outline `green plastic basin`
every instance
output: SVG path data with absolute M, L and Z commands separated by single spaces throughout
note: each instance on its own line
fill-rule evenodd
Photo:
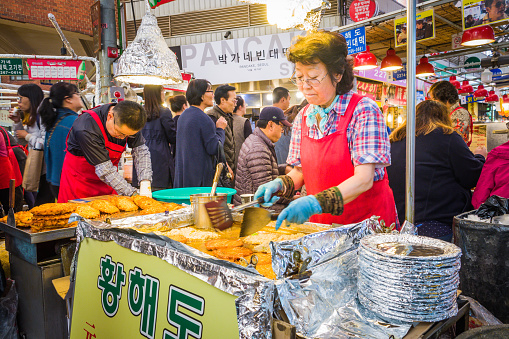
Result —
M 190 195 L 194 194 L 205 193 L 210 193 L 211 189 L 210 187 L 188 187 L 186 188 L 180 188 L 163 190 L 157 191 L 152 193 L 153 198 L 160 201 L 168 202 L 172 202 L 180 204 L 190 204 Z M 218 187 L 216 191 L 218 193 L 225 193 L 228 195 L 227 198 L 228 203 L 231 203 L 232 197 L 236 192 L 236 190 L 230 188 Z

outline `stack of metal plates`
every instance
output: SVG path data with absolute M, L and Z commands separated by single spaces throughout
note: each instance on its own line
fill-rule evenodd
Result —
M 359 265 L 358 296 L 362 305 L 385 318 L 411 322 L 416 321 L 433 322 L 442 320 L 457 314 L 457 305 L 456 301 L 459 276 L 461 249 L 454 244 L 432 238 L 412 235 L 388 234 L 373 234 L 362 239 L 359 251 Z

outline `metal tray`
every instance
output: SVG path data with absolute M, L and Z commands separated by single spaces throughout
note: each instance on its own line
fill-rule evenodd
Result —
M 75 237 L 76 232 L 76 227 L 63 228 L 33 233 L 30 228 L 15 228 L 4 223 L 0 222 L 0 230 L 12 236 L 34 244 L 37 243 L 41 243 L 56 240 Z

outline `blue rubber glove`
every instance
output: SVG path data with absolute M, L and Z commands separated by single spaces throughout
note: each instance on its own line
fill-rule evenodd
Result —
M 255 200 L 263 196 L 265 203 L 261 205 L 267 208 L 271 206 L 279 200 L 279 197 L 276 196 L 272 197 L 275 193 L 283 189 L 283 181 L 278 178 L 274 180 L 259 186 L 254 196 Z
M 276 225 L 275 229 L 277 230 L 282 224 L 284 220 L 288 220 L 288 222 L 293 223 L 297 223 L 301 224 L 309 220 L 310 217 L 315 214 L 322 214 L 322 209 L 319 202 L 314 196 L 310 195 L 299 198 L 291 202 L 288 207 L 283 210 L 277 219 Z

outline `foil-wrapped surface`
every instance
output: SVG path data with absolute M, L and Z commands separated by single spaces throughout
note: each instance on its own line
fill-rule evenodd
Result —
M 152 85 L 178 84 L 183 82 L 181 72 L 178 65 L 175 53 L 171 51 L 165 41 L 160 29 L 157 24 L 157 18 L 148 10 L 142 19 L 141 25 L 139 27 L 135 39 L 129 44 L 127 48 L 121 56 L 118 63 L 115 79 L 122 82 Z
M 377 229 L 377 218 L 371 218 L 357 224 L 347 225 L 304 236 L 297 240 L 271 243 L 273 259 L 273 269 L 277 276 L 276 287 L 279 299 L 278 303 L 289 319 L 290 323 L 296 326 L 298 334 L 310 338 L 349 338 L 353 337 L 372 338 L 402 338 L 410 328 L 410 324 L 394 320 L 390 322 L 363 306 L 357 297 L 358 249 L 362 238 Z
M 457 315 L 457 305 L 456 301 L 459 276 L 461 250 L 453 244 L 432 238 L 413 235 L 395 234 L 377 234 L 362 238 L 359 253 L 359 265 L 358 296 L 362 305 L 378 314 L 388 318 L 409 322 L 416 321 L 435 322 Z
M 258 339 L 271 338 L 271 323 L 274 300 L 274 282 L 262 276 L 253 267 L 245 267 L 215 258 L 183 244 L 165 237 L 152 234 L 141 234 L 130 229 L 116 228 L 112 225 L 95 221 L 91 222 L 81 219 L 78 223 L 77 232 L 77 245 L 87 237 L 101 241 L 113 241 L 125 248 L 142 253 L 155 256 L 217 288 L 232 295 L 239 296 L 236 300 L 236 306 L 239 329 L 239 337 L 247 339 Z

